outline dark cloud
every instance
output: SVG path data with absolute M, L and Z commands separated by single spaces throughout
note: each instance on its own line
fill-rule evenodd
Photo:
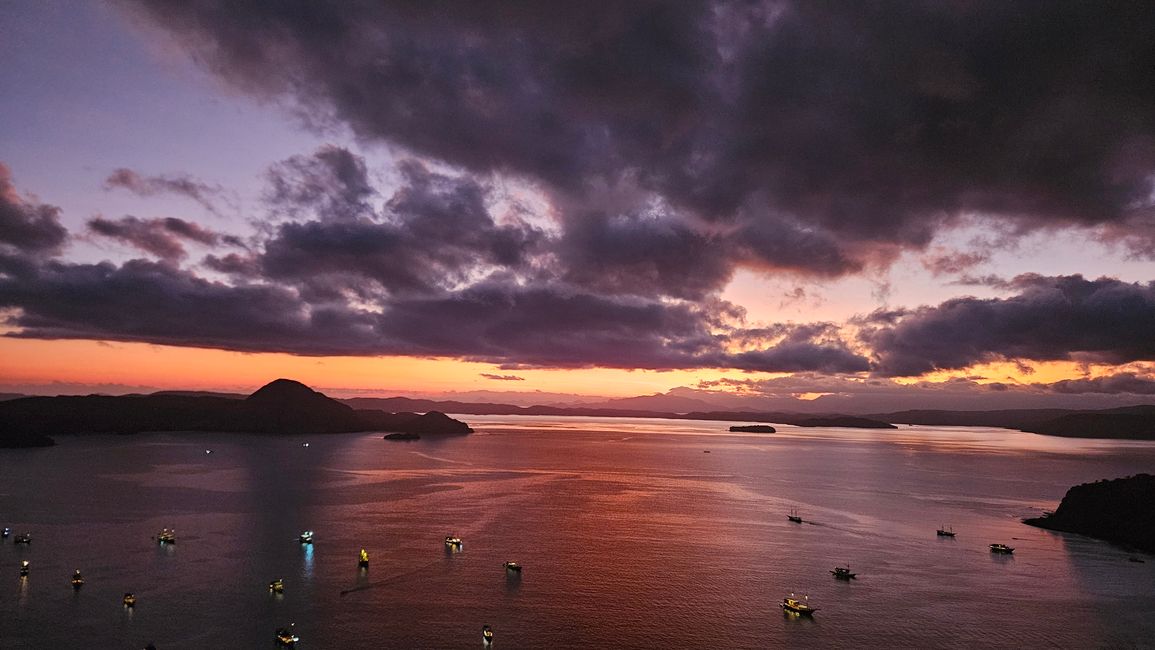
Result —
M 497 224 L 486 206 L 487 188 L 471 178 L 439 175 L 410 160 L 400 165 L 402 183 L 378 215 L 364 200 L 368 191 L 349 190 L 349 182 L 313 186 L 305 193 L 280 192 L 279 205 L 317 206 L 320 219 L 288 222 L 277 226 L 251 265 L 269 279 L 306 285 L 319 296 L 333 296 L 346 290 L 369 298 L 376 293 L 423 293 L 455 287 L 488 270 L 516 271 L 524 267 L 543 233 L 523 223 Z M 310 170 L 310 177 L 335 178 L 339 170 L 358 169 L 352 176 L 364 180 L 364 162 L 341 148 L 325 148 L 310 159 L 294 158 L 292 167 Z M 234 263 L 229 265 L 238 271 L 242 266 Z
M 1089 281 L 1078 275 L 1054 277 L 1025 275 L 1011 282 L 1021 293 L 1004 299 L 982 299 L 966 297 L 949 300 L 935 307 L 922 307 L 893 320 L 893 325 L 879 327 L 865 326 L 861 336 L 877 357 L 879 374 L 892 376 L 911 376 L 942 369 L 961 369 L 977 363 L 1007 359 L 1034 360 L 1076 360 L 1092 362 L 1115 363 L 1155 359 L 1155 284 L 1126 283 L 1108 277 Z
M 182 240 L 194 242 L 211 247 L 223 244 L 235 246 L 243 246 L 242 242 L 234 236 L 223 235 L 192 222 L 176 218 L 141 219 L 133 216 L 127 216 L 116 220 L 99 217 L 92 218 L 87 223 L 88 229 L 96 234 L 117 240 L 169 261 L 177 261 L 187 256 Z
M 1123 372 L 1115 374 L 1091 378 L 1063 380 L 1039 386 L 1053 392 L 1065 394 L 1102 393 L 1111 394 L 1118 394 L 1155 395 L 1155 377 L 1129 372 Z
M 121 265 L 48 263 L 17 276 L 0 279 L 0 307 L 17 308 L 6 324 L 20 329 L 8 336 L 49 339 L 69 338 L 130 341 L 247 351 L 278 351 L 309 355 L 370 353 L 374 340 L 371 317 L 347 309 L 308 309 L 291 290 L 273 286 L 229 286 L 200 279 L 167 263 L 132 260 Z
M 504 381 L 524 381 L 524 378 L 516 375 L 502 375 L 487 373 L 480 373 L 481 377 L 493 380 Z
M 1155 142 L 1155 7 L 1147 3 L 819 3 L 607 2 L 596 5 L 487 2 L 378 3 L 374 2 L 240 3 L 218 0 L 121 0 L 168 30 L 208 67 L 248 93 L 295 99 L 304 110 L 348 124 L 360 137 L 382 140 L 472 171 L 522 176 L 577 204 L 628 179 L 681 213 L 729 225 L 748 220 L 742 262 L 833 275 L 858 271 L 866 260 L 893 258 L 893 246 L 924 247 L 941 227 L 965 212 L 1012 220 L 1021 226 L 1110 224 L 1126 229 L 1135 211 L 1150 208 Z M 633 234 L 697 249 L 697 234 L 666 223 Z M 693 264 L 709 271 L 702 287 L 726 277 L 709 245 Z M 644 272 L 660 278 L 676 277 L 660 257 Z
M 716 315 L 690 303 L 673 304 L 643 299 L 615 299 L 548 286 L 525 286 L 515 283 L 485 282 L 440 296 L 393 299 L 366 309 L 347 304 L 309 304 L 298 291 L 275 285 L 229 285 L 207 281 L 169 263 L 132 260 L 121 265 L 48 263 L 21 267 L 18 273 L 0 277 L 0 308 L 15 308 L 6 324 L 18 329 L 12 336 L 31 338 L 71 338 L 131 341 L 255 352 L 284 352 L 302 355 L 391 355 L 442 356 L 530 367 L 602 367 L 659 369 L 729 367 L 771 371 L 810 369 L 853 371 L 866 362 L 827 342 L 805 342 L 801 336 L 760 350 L 737 354 L 726 351 L 723 338 L 710 331 Z
M 12 183 L 10 169 L 0 162 L 0 254 L 6 246 L 25 253 L 51 253 L 59 250 L 68 237 L 67 230 L 59 223 L 60 209 L 54 206 L 23 199 L 17 192 Z
M 921 261 L 924 268 L 934 276 L 955 275 L 963 274 L 988 261 L 991 256 L 986 252 L 939 251 L 935 254 L 926 256 Z M 968 279 L 974 276 L 967 276 Z
M 118 168 L 111 173 L 104 183 L 105 189 L 124 189 L 142 197 L 151 197 L 163 194 L 176 194 L 193 200 L 214 214 L 220 214 L 213 199 L 221 197 L 222 191 L 220 187 L 205 183 L 185 174 L 165 175 L 144 175 L 127 168 Z
M 308 156 L 298 155 L 271 167 L 268 176 L 271 185 L 266 197 L 271 204 L 293 216 L 311 213 L 321 219 L 352 219 L 374 215 L 374 209 L 369 200 L 377 194 L 370 181 L 364 160 L 341 147 L 326 146 Z

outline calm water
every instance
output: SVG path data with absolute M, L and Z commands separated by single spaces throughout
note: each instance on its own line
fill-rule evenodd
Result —
M 724 423 L 621 419 L 466 416 L 479 432 L 469 437 L 401 443 L 363 434 L 283 437 L 192 434 L 69 439 L 50 449 L 0 452 L 0 525 L 34 534 L 32 547 L 0 543 L 0 648 L 140 648 L 152 640 L 160 648 L 270 648 L 275 628 L 296 621 L 302 648 L 481 648 L 481 624 L 493 625 L 497 648 L 1054 647 L 1155 647 L 1155 557 L 1142 564 L 1128 562 L 1128 553 L 1096 541 L 1026 527 L 1018 519 L 1054 508 L 1070 484 L 1155 470 L 1155 444 L 1058 439 L 994 429 L 921 427 L 881 432 L 782 428 L 776 435 L 728 434 Z M 813 620 L 786 617 L 777 604 L 788 593 L 806 594 L 820 610 Z M 161 527 L 175 527 L 180 540 L 174 548 L 160 548 L 150 539 Z M 828 570 L 847 561 L 860 578 L 849 583 L 834 580 Z M 73 568 L 81 568 L 89 582 L 78 594 L 67 583 Z M 452 532 L 465 540 L 461 553 L 446 553 L 442 539 Z M 990 542 L 1006 542 L 1018 550 L 1009 558 L 988 553 Z M 317 532 L 313 548 L 296 543 L 296 534 L 309 527 Z M 265 585 L 278 576 L 286 581 L 284 596 L 270 596 Z M 371 568 L 360 574 L 355 559 L 361 546 L 371 554 Z M 505 559 L 525 566 L 522 578 L 506 577 Z M 139 596 L 135 612 L 120 605 L 125 590 Z M 30 579 L 17 579 L 20 559 L 32 560 Z M 939 524 L 953 525 L 957 539 L 937 538 Z M 789 508 L 797 506 L 806 524 L 787 522 Z

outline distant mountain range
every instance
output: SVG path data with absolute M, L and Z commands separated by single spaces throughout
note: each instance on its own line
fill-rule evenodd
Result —
M 0 402 L 0 447 L 23 447 L 52 445 L 51 435 L 105 433 L 126 434 L 150 431 L 202 431 L 288 434 L 293 433 L 328 433 L 370 431 L 392 431 L 422 434 L 461 434 L 473 432 L 467 425 L 431 408 L 424 414 L 354 409 L 292 380 L 277 379 L 243 399 L 193 393 L 169 393 L 156 395 L 29 397 Z
M 41 435 L 77 431 L 129 432 L 151 430 L 190 430 L 304 432 L 383 430 L 419 433 L 420 426 L 451 429 L 464 423 L 434 422 L 445 413 L 468 415 L 514 415 L 652 418 L 868 428 L 893 428 L 893 424 L 941 426 L 983 426 L 1015 429 L 1049 435 L 1076 437 L 1155 439 L 1155 406 L 1146 405 L 1098 410 L 1056 409 L 1013 409 L 978 411 L 922 409 L 857 415 L 737 409 L 722 410 L 705 401 L 682 395 L 660 394 L 567 406 L 547 405 L 523 406 L 506 403 L 419 399 L 404 397 L 331 399 L 291 380 L 279 380 L 250 395 L 193 391 L 163 391 L 149 395 L 28 398 L 0 401 L 0 440 L 13 422 L 24 422 L 23 435 Z
M 912 410 L 854 416 L 838 413 L 820 414 L 773 411 L 734 410 L 730 411 L 711 410 L 676 412 L 635 408 L 613 408 L 592 404 L 573 407 L 545 406 L 522 407 L 510 404 L 445 401 L 393 397 L 389 398 L 353 398 L 342 401 L 354 407 L 421 412 L 435 410 L 456 414 L 615 417 L 630 417 L 770 423 L 800 426 L 830 426 L 864 428 L 893 428 L 892 424 L 944 426 L 982 426 L 1015 429 L 1041 434 L 1072 437 L 1155 439 L 1155 406 L 1146 405 L 1089 411 L 1066 409 L 1027 409 L 980 411 Z M 645 404 L 648 397 L 661 398 L 666 396 L 650 396 L 613 401 L 608 404 Z

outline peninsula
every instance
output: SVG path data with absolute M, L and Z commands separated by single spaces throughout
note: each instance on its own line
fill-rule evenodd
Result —
M 1155 475 L 1139 474 L 1129 477 L 1078 485 L 1069 489 L 1055 512 L 1042 517 L 1025 519 L 1023 523 L 1051 530 L 1077 533 L 1155 554 L 1155 509 L 1151 508 L 1155 500 Z
M 423 434 L 469 434 L 472 428 L 435 410 L 423 414 L 352 408 L 292 380 L 277 379 L 243 399 L 213 396 L 170 394 L 153 395 L 30 397 L 0 402 L 0 447 L 25 447 L 52 444 L 51 435 L 74 434 L 128 434 L 145 432 L 186 431 L 285 434 L 381 431 Z

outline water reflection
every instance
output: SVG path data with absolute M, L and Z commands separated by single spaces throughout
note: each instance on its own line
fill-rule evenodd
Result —
M 313 544 L 309 543 L 310 544 L 301 544 L 303 551 L 303 568 L 302 575 L 306 580 L 310 580 L 313 576 L 314 558 L 314 549 Z

